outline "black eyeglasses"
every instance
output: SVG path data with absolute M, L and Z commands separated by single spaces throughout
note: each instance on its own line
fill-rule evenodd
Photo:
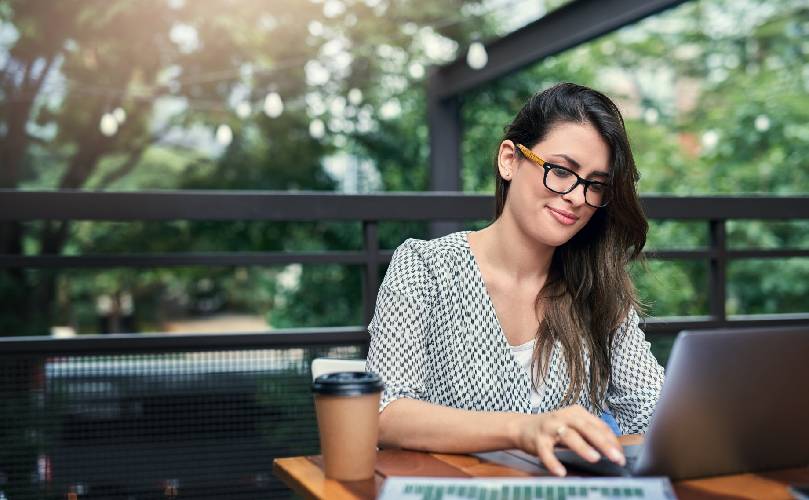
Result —
M 606 183 L 584 179 L 568 168 L 547 162 L 526 147 L 521 144 L 515 144 L 528 160 L 544 169 L 543 183 L 546 188 L 558 194 L 566 194 L 571 192 L 580 184 L 584 185 L 585 203 L 590 206 L 596 208 L 606 207 L 610 200 L 610 185 Z

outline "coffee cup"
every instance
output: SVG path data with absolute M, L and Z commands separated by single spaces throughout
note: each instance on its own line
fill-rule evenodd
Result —
M 378 436 L 378 416 L 380 397 L 384 384 L 376 374 L 364 372 L 335 372 L 317 377 L 312 385 L 322 454 L 325 468 L 325 474 L 328 478 L 347 481 L 361 480 L 373 478 Z

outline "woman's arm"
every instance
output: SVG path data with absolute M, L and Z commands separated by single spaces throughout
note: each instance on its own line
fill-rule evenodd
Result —
M 609 407 L 624 434 L 645 433 L 649 424 L 662 388 L 664 373 L 651 351 L 649 342 L 645 340 L 644 332 L 640 329 L 638 313 L 632 308 L 625 321 L 619 328 L 613 342 L 611 376 L 606 398 Z
M 437 405 L 414 399 L 402 398 L 391 402 L 380 415 L 380 445 L 385 446 L 446 453 L 467 453 L 516 448 L 536 455 L 552 473 L 562 476 L 567 472 L 553 454 L 553 447 L 558 444 L 567 446 L 589 461 L 596 462 L 602 453 L 622 466 L 625 462 L 618 440 L 605 423 L 577 405 L 538 415 L 509 412 L 488 412 L 464 410 Z
M 516 422 L 521 414 L 508 412 L 490 412 L 463 410 L 412 399 L 402 398 L 390 403 L 380 415 L 380 430 L 379 441 L 382 446 L 428 451 L 452 453 L 469 453 L 512 448 L 516 448 Z

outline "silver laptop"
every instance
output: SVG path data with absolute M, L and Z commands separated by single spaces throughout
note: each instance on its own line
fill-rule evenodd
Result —
M 620 467 L 605 459 L 591 465 L 570 450 L 557 450 L 556 456 L 568 466 L 599 474 L 631 476 L 657 475 L 680 479 L 809 465 L 809 327 L 729 329 L 681 332 L 676 340 L 668 363 L 664 385 L 643 445 L 625 447 L 627 466 Z

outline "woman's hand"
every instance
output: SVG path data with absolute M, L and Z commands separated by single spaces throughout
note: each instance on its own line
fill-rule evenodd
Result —
M 621 466 L 625 464 L 622 448 L 616 436 L 605 422 L 589 413 L 581 405 L 573 405 L 556 411 L 534 415 L 522 415 L 516 430 L 516 446 L 526 452 L 535 454 L 549 471 L 558 476 L 564 476 L 566 471 L 553 452 L 554 446 L 561 445 L 568 447 L 589 462 L 597 462 L 602 454 Z

